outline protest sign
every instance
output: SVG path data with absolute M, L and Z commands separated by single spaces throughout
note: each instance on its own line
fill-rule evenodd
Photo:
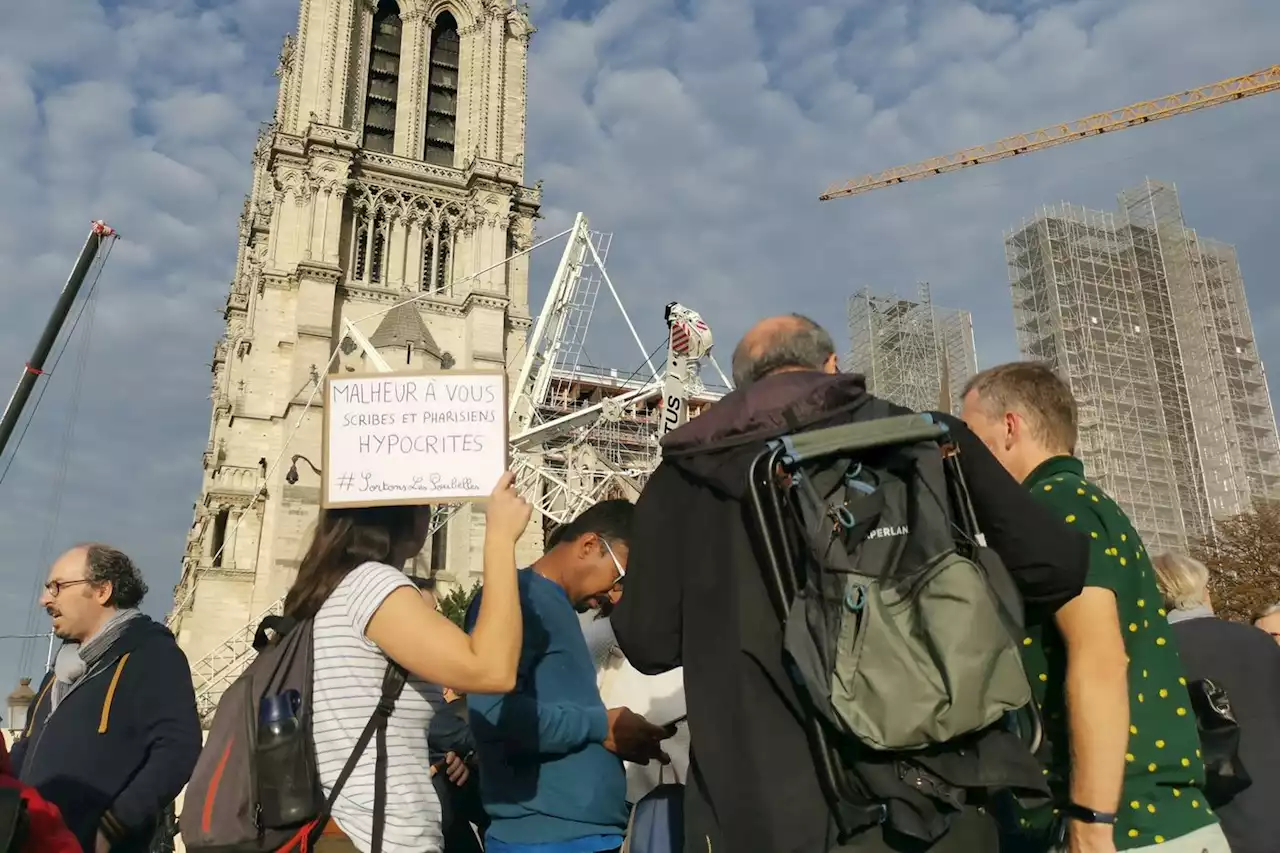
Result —
M 500 371 L 449 372 L 360 374 L 327 377 L 325 388 L 322 505 L 327 508 L 460 502 L 487 498 L 508 465 L 506 374 Z

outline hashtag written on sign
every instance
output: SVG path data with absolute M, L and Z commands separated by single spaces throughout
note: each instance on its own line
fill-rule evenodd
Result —
M 351 488 L 354 483 L 354 475 L 350 473 L 345 473 L 337 479 L 337 484 L 340 489 L 346 490 Z

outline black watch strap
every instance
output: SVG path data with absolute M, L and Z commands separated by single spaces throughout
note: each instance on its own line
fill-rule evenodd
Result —
M 1063 810 L 1064 817 L 1084 823 L 1115 825 L 1117 814 L 1097 811 L 1071 802 Z

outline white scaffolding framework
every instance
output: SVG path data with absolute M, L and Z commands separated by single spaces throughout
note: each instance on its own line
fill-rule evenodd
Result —
M 1069 384 L 1080 405 L 1077 453 L 1085 462 L 1088 473 L 1122 505 L 1150 548 L 1177 548 L 1185 544 L 1186 536 L 1168 432 L 1157 387 L 1155 361 L 1143 306 L 1137 289 L 1131 246 L 1119 235 L 1114 215 L 1065 205 L 1043 209 L 1039 216 L 1005 238 L 1019 347 L 1026 357 L 1049 362 Z
M 1151 548 L 1180 548 L 1214 533 L 1214 519 L 1246 510 L 1252 500 L 1280 490 L 1280 459 L 1274 416 L 1245 301 L 1243 284 L 1232 247 L 1204 239 L 1185 226 L 1175 187 L 1150 180 L 1119 195 L 1119 215 L 1066 205 L 1048 207 L 1005 237 L 1019 345 L 1024 356 L 1050 362 L 1070 384 L 1080 406 L 1080 454 L 1093 477 L 1118 500 Z
M 848 320 L 852 349 L 846 360 L 846 369 L 864 374 L 871 392 L 882 398 L 916 410 L 942 409 L 958 414 L 964 385 L 977 372 L 976 353 L 971 316 L 967 311 L 934 308 L 929 283 L 917 284 L 916 300 L 910 300 L 891 294 L 874 294 L 865 287 L 848 299 Z
M 1280 444 L 1277 440 L 1276 421 L 1264 368 L 1258 350 L 1235 248 L 1213 240 L 1200 240 L 1199 246 L 1205 277 L 1205 291 L 1213 342 L 1222 362 L 1226 388 L 1224 412 L 1233 446 L 1232 457 L 1239 459 L 1243 469 L 1243 483 L 1248 485 L 1247 501 L 1280 496 Z

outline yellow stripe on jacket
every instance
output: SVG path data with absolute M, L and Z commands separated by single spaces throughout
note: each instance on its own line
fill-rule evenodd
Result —
M 57 677 L 50 677 L 31 708 L 28 713 L 28 721 L 26 729 L 23 735 L 24 738 L 31 735 L 37 715 L 36 713 Z
M 104 700 L 98 731 L 99 735 L 107 733 L 111 707 L 117 686 L 123 669 L 131 653 L 126 653 L 121 658 L 116 666 Z

